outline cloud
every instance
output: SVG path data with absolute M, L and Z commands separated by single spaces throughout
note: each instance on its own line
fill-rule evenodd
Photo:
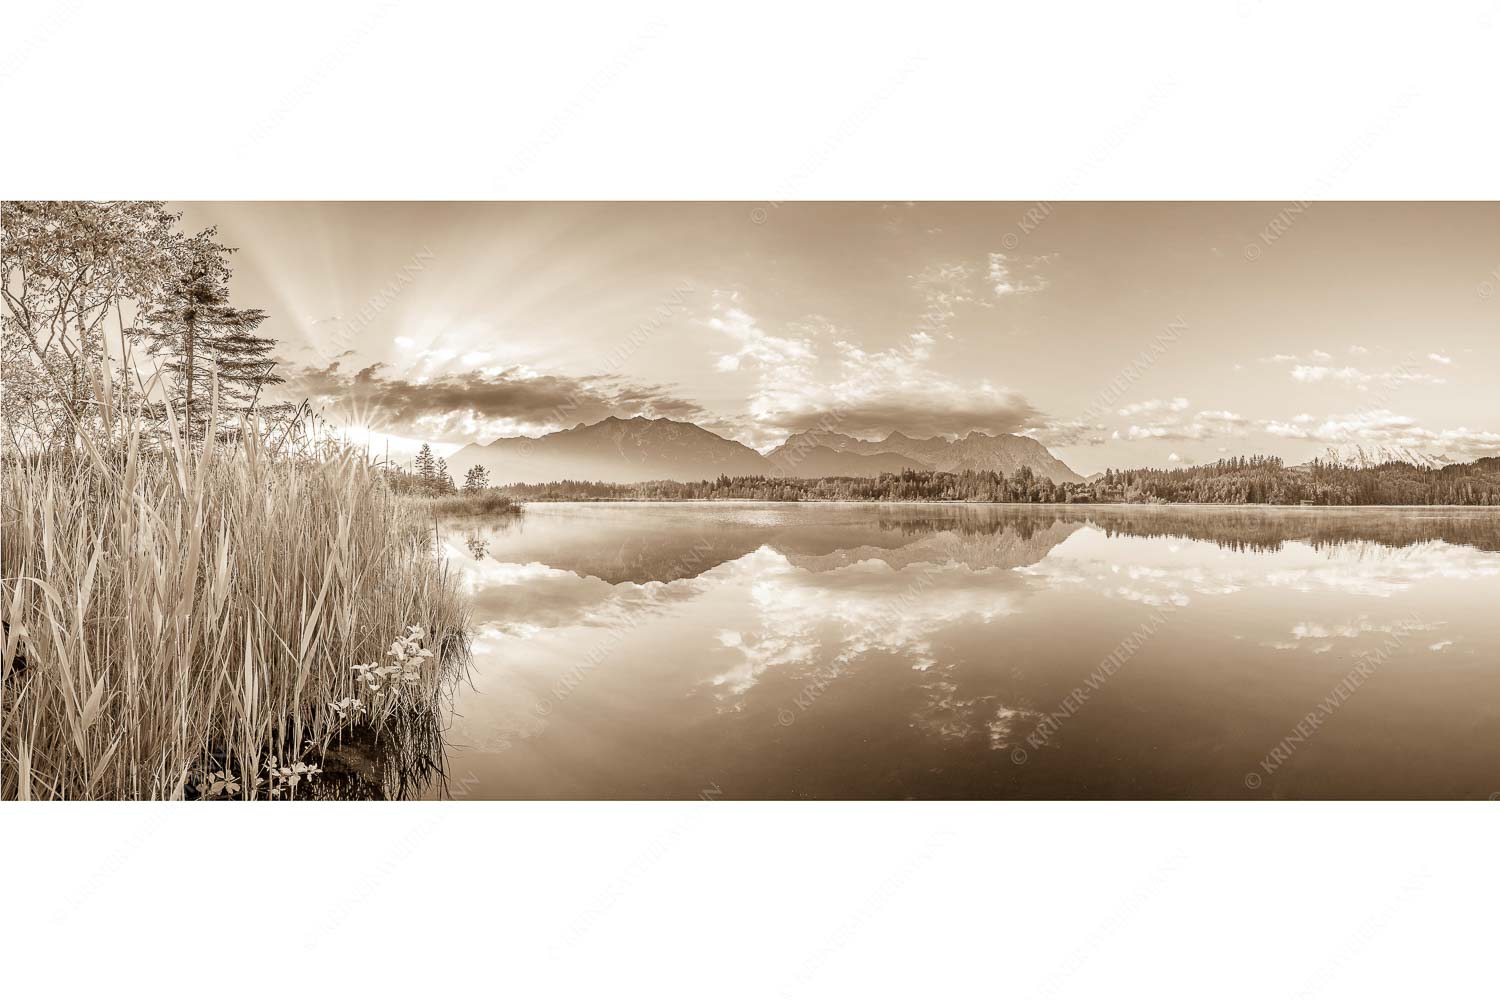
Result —
M 1097 445 L 1105 443 L 1107 427 L 1086 419 L 1061 420 L 1049 418 L 1032 425 L 1022 428 L 1019 433 L 1034 438 L 1047 447 L 1055 447 L 1082 445 Z
M 1039 266 L 1050 262 L 1058 255 L 1049 254 L 1024 258 L 999 252 L 991 252 L 988 256 L 987 279 L 992 293 L 997 297 L 1035 293 L 1047 289 L 1049 282 L 1045 276 L 1036 272 Z
M 1120 416 L 1129 416 L 1167 412 L 1175 413 L 1187 410 L 1191 402 L 1183 396 L 1168 400 L 1154 399 L 1126 405 L 1118 411 Z
M 748 360 L 774 366 L 809 360 L 815 357 L 815 350 L 811 340 L 805 337 L 780 337 L 768 335 L 745 310 L 737 306 L 728 306 L 706 321 L 710 327 L 728 336 L 739 345 L 735 352 L 723 355 L 717 360 L 718 371 L 737 371 Z
M 1241 436 L 1250 429 L 1251 423 L 1241 415 L 1227 410 L 1201 410 L 1189 415 L 1189 400 L 1178 397 L 1170 400 L 1152 400 L 1127 406 L 1119 410 L 1122 416 L 1149 416 L 1150 420 L 1141 424 L 1132 424 L 1123 433 L 1117 432 L 1117 436 L 1133 440 L 1205 440 L 1217 437 Z
M 1476 458 L 1500 453 L 1500 433 L 1475 430 L 1465 427 L 1437 430 L 1422 427 L 1415 419 L 1381 409 L 1330 416 L 1320 423 L 1308 414 L 1302 414 L 1289 420 L 1266 420 L 1260 425 L 1267 433 L 1284 438 L 1330 444 L 1349 443 L 1391 445 L 1454 458 Z
M 939 334 L 948 339 L 955 339 L 949 325 L 962 309 L 988 309 L 994 306 L 993 300 L 982 288 L 983 265 L 955 259 L 930 262 L 920 270 L 907 276 L 909 282 L 921 305 L 921 311 L 916 320 L 916 329 L 924 335 Z
M 847 332 L 822 317 L 812 317 L 772 334 L 742 307 L 720 303 L 709 325 L 729 336 L 737 346 L 735 371 L 742 376 L 747 370 L 755 376 L 740 438 L 760 448 L 777 443 L 793 432 L 812 429 L 832 430 L 860 437 L 877 438 L 897 429 L 916 436 L 961 434 L 974 430 L 990 433 L 1017 432 L 1046 418 L 1017 393 L 984 380 L 967 384 L 935 371 L 930 363 L 937 340 L 925 331 L 914 332 L 887 349 L 868 350 L 851 342 Z
M 307 399 L 340 426 L 363 426 L 395 434 L 436 441 L 466 441 L 506 434 L 541 433 L 610 416 L 650 416 L 694 421 L 704 415 L 699 405 L 673 396 L 661 387 L 633 384 L 614 376 L 571 377 L 542 374 L 521 366 L 414 379 L 389 373 L 386 365 L 376 364 L 355 371 L 345 370 L 337 360 L 325 367 L 291 366 L 280 396 L 297 401 Z
M 1393 388 L 1405 384 L 1445 384 L 1447 379 L 1420 371 L 1417 366 L 1419 359 L 1411 355 L 1395 368 L 1387 371 L 1369 371 L 1353 366 L 1336 366 L 1322 363 L 1332 361 L 1332 355 L 1320 350 L 1315 350 L 1305 359 L 1289 354 L 1276 354 L 1258 359 L 1263 363 L 1291 365 L 1288 373 L 1293 380 L 1306 384 L 1337 383 L 1364 390 L 1378 383 L 1385 388 Z M 1430 354 L 1427 358 L 1441 364 L 1451 364 L 1451 359 L 1439 354 Z M 1351 345 L 1349 353 L 1357 355 L 1368 355 L 1368 349 L 1358 345 Z
M 1328 366 L 1299 364 L 1290 370 L 1291 377 L 1297 381 L 1307 383 L 1334 381 L 1363 388 L 1377 382 L 1391 386 L 1410 383 L 1444 384 L 1447 380 L 1426 373 L 1400 368 L 1385 372 L 1367 372 L 1354 367 L 1335 368 Z

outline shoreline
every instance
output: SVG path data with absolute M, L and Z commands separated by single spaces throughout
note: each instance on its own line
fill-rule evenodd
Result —
M 1306 504 L 1159 502 L 1135 503 L 1026 503 L 1009 501 L 933 500 L 857 500 L 835 499 L 761 500 L 748 498 L 538 498 L 516 501 L 524 505 L 545 504 L 595 505 L 600 504 L 663 504 L 686 505 L 741 504 L 776 505 L 921 506 L 939 505 L 1033 509 L 1186 509 L 1319 512 L 1344 511 L 1489 511 L 1500 513 L 1500 505 L 1316 505 Z

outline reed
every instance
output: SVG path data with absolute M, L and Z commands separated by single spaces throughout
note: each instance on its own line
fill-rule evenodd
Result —
M 7 799 L 134 799 L 293 796 L 329 746 L 356 725 L 379 729 L 389 717 L 437 709 L 445 681 L 466 651 L 466 609 L 423 516 L 410 500 L 394 495 L 363 455 L 303 433 L 272 432 L 247 421 L 231 439 L 186 440 L 170 416 L 165 426 L 110 409 L 107 387 L 102 415 L 63 453 L 7 455 L 0 490 L 0 570 L 5 628 L 0 703 L 0 795 Z M 369 667 L 396 664 L 392 643 L 417 633 L 416 646 L 439 654 L 406 659 L 381 690 L 371 691 Z
M 424 512 L 431 516 L 482 516 L 519 514 L 523 508 L 520 502 L 496 489 L 492 488 L 473 492 L 467 492 L 431 497 L 416 496 Z

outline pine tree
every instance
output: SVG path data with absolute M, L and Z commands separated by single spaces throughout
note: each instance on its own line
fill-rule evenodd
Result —
M 415 460 L 415 473 L 426 483 L 430 483 L 436 477 L 436 461 L 428 444 L 424 443 L 418 453 Z
M 169 403 L 190 428 L 206 419 L 202 413 L 216 381 L 221 408 L 253 409 L 263 388 L 285 381 L 273 374 L 274 362 L 267 357 L 275 342 L 254 333 L 267 317 L 261 309 L 238 309 L 229 305 L 227 284 L 231 273 L 224 259 L 230 251 L 211 240 L 211 230 L 196 236 L 183 268 L 168 283 L 162 302 L 144 316 L 143 324 L 130 332 L 146 342 L 148 353 L 165 360 L 163 367 L 170 379 Z
M 458 491 L 448 470 L 444 459 L 438 457 L 434 472 L 434 480 L 437 494 L 452 494 Z
M 463 490 L 467 493 L 474 493 L 489 488 L 489 478 L 487 470 L 481 465 L 476 464 L 470 468 L 466 474 Z

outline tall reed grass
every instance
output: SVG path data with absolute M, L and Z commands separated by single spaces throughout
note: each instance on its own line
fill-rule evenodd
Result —
M 417 497 L 423 510 L 430 516 L 482 516 L 519 514 L 523 508 L 521 503 L 496 489 L 492 488 L 470 493 L 459 493 L 434 497 Z
M 174 799 L 202 794 L 240 799 L 292 794 L 331 743 L 356 724 L 379 728 L 388 716 L 438 710 L 445 679 L 466 652 L 467 610 L 421 516 L 409 501 L 394 495 L 362 455 L 307 435 L 274 435 L 248 422 L 231 440 L 186 441 L 172 420 L 162 427 L 111 408 L 107 385 L 103 413 L 66 453 L 7 455 L 0 490 L 0 613 L 5 621 L 0 727 L 0 795 L 7 799 Z M 411 635 L 410 625 L 421 630 L 420 646 L 438 653 L 404 667 L 388 688 L 372 693 L 360 665 L 391 664 L 393 641 Z

